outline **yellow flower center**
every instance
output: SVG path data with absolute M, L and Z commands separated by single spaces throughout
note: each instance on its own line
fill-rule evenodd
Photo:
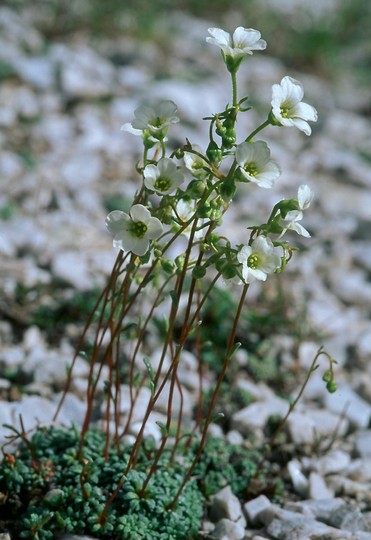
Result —
M 254 270 L 258 268 L 260 260 L 259 259 L 258 255 L 253 253 L 248 258 L 248 266 Z
M 130 233 L 131 232 L 133 236 L 135 236 L 139 238 L 143 238 L 148 229 L 147 225 L 143 222 L 137 221 L 139 222 L 132 222 L 130 229 Z
M 156 128 L 160 128 L 162 126 L 163 122 L 163 120 L 159 117 L 155 117 L 149 121 L 148 125 Z
M 255 177 L 258 173 L 258 169 L 255 163 L 253 162 L 251 162 L 244 165 L 244 169 L 250 176 L 254 176 Z
M 167 191 L 171 186 L 171 183 L 169 179 L 162 177 L 160 177 L 154 182 L 154 186 L 156 190 L 163 192 Z

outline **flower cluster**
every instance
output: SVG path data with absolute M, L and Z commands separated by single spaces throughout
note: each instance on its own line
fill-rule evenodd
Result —
M 182 257 L 196 276 L 203 276 L 208 268 L 214 266 L 223 278 L 247 284 L 267 280 L 267 275 L 285 267 L 290 246 L 282 238 L 289 230 L 308 238 L 310 233 L 301 225 L 304 210 L 309 207 L 314 195 L 306 184 L 299 187 L 297 198 L 284 200 L 276 204 L 266 224 L 249 228 L 252 232 L 243 245 L 235 245 L 218 232 L 222 225 L 222 219 L 238 189 L 238 182 L 250 183 L 264 189 L 273 188 L 281 174 L 281 167 L 271 156 L 271 152 L 266 142 L 254 137 L 268 125 L 294 127 L 308 135 L 312 132 L 309 123 L 317 121 L 317 113 L 314 107 L 303 102 L 304 92 L 300 82 L 288 76 L 283 77 L 280 83 L 273 85 L 271 104 L 266 120 L 241 142 L 237 143 L 235 126 L 238 113 L 249 110 L 243 105 L 247 98 L 237 99 L 236 74 L 241 62 L 255 51 L 265 50 L 267 44 L 256 29 L 239 27 L 231 34 L 219 28 L 210 28 L 206 41 L 219 47 L 224 61 L 232 77 L 233 104 L 210 118 L 210 141 L 205 153 L 199 146 L 188 143 L 167 157 L 165 144 L 169 127 L 179 121 L 176 104 L 169 100 L 141 106 L 135 112 L 135 119 L 121 128 L 142 137 L 144 146 L 142 185 L 128 214 L 119 210 L 109 213 L 105 224 L 114 237 L 113 244 L 122 250 L 140 256 L 155 252 L 159 260 L 180 235 L 188 237 L 189 245 Z M 230 155 L 234 160 L 228 172 L 221 172 L 220 165 Z M 197 265 L 191 255 L 198 245 L 199 252 Z M 154 154 L 151 159 L 147 153 L 154 147 Z

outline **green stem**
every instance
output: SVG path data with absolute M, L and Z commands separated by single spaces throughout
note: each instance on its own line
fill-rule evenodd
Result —
M 237 71 L 235 70 L 233 71 L 231 71 L 232 87 L 232 93 L 233 107 L 236 107 L 237 105 Z
M 250 142 L 255 136 L 258 133 L 266 127 L 270 125 L 271 124 L 268 118 L 265 122 L 264 122 L 253 131 L 245 140 L 246 142 Z

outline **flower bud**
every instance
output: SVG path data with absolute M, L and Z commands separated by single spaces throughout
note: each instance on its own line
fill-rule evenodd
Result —
M 184 265 L 185 259 L 184 255 L 180 255 L 175 258 L 175 263 L 178 270 L 182 270 Z
M 337 388 L 337 384 L 334 380 L 330 380 L 326 385 L 328 392 L 332 393 L 336 392 Z
M 206 269 L 203 267 L 199 265 L 195 266 L 192 272 L 192 275 L 194 279 L 202 279 L 206 274 Z
M 228 149 L 232 147 L 235 144 L 236 140 L 236 133 L 235 129 L 232 127 L 227 129 L 225 135 L 222 136 L 222 142 L 224 147 Z
M 221 150 L 218 146 L 214 141 L 211 141 L 206 151 L 206 154 L 208 158 L 213 165 L 218 165 L 222 159 L 223 155 Z
M 192 199 L 196 199 L 201 198 L 206 188 L 207 187 L 205 182 L 201 180 L 194 180 L 192 181 L 191 181 L 187 189 L 187 190 L 186 194 L 190 196 Z
M 325 371 L 322 377 L 322 380 L 327 383 L 331 381 L 333 379 L 333 375 L 331 371 L 330 370 L 326 370 L 328 371 Z
M 207 202 L 205 202 L 198 207 L 197 212 L 197 216 L 200 218 L 205 218 L 209 217 L 210 214 L 212 209 L 211 208 L 209 203 Z
M 175 268 L 174 262 L 172 260 L 164 258 L 162 258 L 161 261 L 161 266 L 164 271 L 168 274 L 172 274 Z
M 220 190 L 220 194 L 223 198 L 223 199 L 228 201 L 232 199 L 235 194 L 236 190 L 236 186 L 235 182 L 233 178 L 229 178 L 224 181 L 221 185 Z

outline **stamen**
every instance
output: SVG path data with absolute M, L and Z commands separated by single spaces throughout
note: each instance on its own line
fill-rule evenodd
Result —
M 254 254 L 253 254 L 249 256 L 248 261 L 248 266 L 253 269 L 257 269 L 259 265 L 259 259 L 258 255 Z
M 171 183 L 169 179 L 168 178 L 160 177 L 155 181 L 154 185 L 155 189 L 163 192 L 168 190 L 171 186 Z
M 251 162 L 244 165 L 244 170 L 250 175 L 255 177 L 258 173 L 258 169 L 255 163 L 253 162 Z
M 130 229 L 130 233 L 131 232 L 133 236 L 135 236 L 139 238 L 143 238 L 148 229 L 147 225 L 143 222 L 137 221 L 139 222 L 132 222 Z

